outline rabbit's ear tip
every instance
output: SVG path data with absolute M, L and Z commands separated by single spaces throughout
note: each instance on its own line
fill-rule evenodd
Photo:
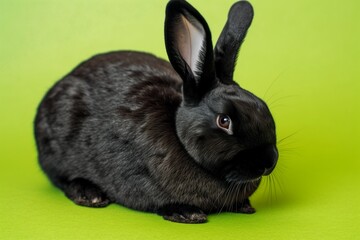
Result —
M 254 13 L 252 5 L 247 1 L 238 1 L 232 5 L 229 11 L 228 19 L 220 36 L 215 47 L 215 58 L 216 72 L 219 77 L 223 83 L 227 82 L 232 83 L 233 81 L 233 75 L 236 63 L 238 51 L 246 35 L 247 31 L 251 24 L 253 19 Z
M 241 0 L 235 3 L 234 4 L 234 5 L 237 4 L 245 6 L 250 6 L 251 8 L 251 3 L 249 1 L 245 0 Z
M 251 3 L 247 1 L 239 1 L 235 3 L 234 3 L 230 9 L 229 14 L 248 14 L 252 15 L 254 11 L 253 7 Z

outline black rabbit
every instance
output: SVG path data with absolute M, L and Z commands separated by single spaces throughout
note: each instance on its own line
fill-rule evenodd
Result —
M 246 0 L 235 3 L 230 10 L 227 22 L 213 51 L 210 31 L 204 18 L 187 1 L 173 0 L 167 4 L 165 26 L 165 44 L 171 64 L 150 54 L 131 51 L 120 51 L 98 55 L 82 63 L 50 89 L 40 104 L 35 121 L 35 133 L 40 165 L 53 183 L 65 192 L 66 196 L 77 204 L 92 207 L 103 207 L 111 203 L 117 203 L 137 210 L 154 212 L 171 221 L 189 223 L 201 223 L 207 220 L 207 213 L 225 210 L 246 213 L 255 212 L 247 198 L 257 189 L 262 176 L 270 174 L 274 168 L 278 158 L 274 120 L 266 104 L 253 94 L 241 88 L 232 78 L 238 51 L 254 16 L 252 6 Z

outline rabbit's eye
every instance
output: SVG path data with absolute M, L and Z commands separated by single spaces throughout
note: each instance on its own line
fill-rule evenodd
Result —
M 217 116 L 217 121 L 216 119 L 217 126 L 223 130 L 230 135 L 234 134 L 233 133 L 232 128 L 232 122 L 229 116 L 224 114 L 221 114 Z

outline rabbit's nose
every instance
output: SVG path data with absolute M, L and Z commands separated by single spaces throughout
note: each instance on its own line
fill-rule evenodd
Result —
M 266 153 L 268 157 L 268 161 L 263 174 L 265 176 L 269 175 L 274 169 L 275 167 L 279 156 L 278 151 L 275 145 L 271 145 L 273 146 L 269 146 L 266 150 Z

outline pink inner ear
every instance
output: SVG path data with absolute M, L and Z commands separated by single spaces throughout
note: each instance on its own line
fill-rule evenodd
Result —
M 186 62 L 191 69 L 195 77 L 197 77 L 198 65 L 199 60 L 200 62 L 200 56 L 201 50 L 205 42 L 205 31 L 201 24 L 195 21 L 195 18 L 193 22 L 188 20 L 185 16 L 181 15 L 180 19 L 180 23 L 175 31 L 177 36 L 177 42 L 179 51 L 182 57 Z

